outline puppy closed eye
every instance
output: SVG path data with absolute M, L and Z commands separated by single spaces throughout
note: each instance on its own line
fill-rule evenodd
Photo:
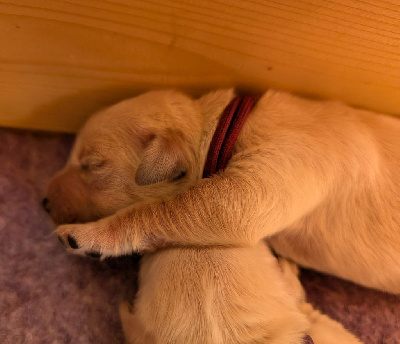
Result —
M 105 165 L 105 160 L 91 159 L 87 159 L 89 160 L 85 160 L 81 161 L 80 165 L 80 169 L 85 172 L 94 171 L 99 169 Z
M 179 180 L 185 177 L 186 175 L 186 171 L 182 171 L 184 170 L 180 171 L 176 171 L 178 172 L 174 175 L 173 174 L 172 180 L 174 181 Z

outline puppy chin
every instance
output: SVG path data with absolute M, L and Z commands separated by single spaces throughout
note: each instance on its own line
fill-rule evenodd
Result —
M 50 216 L 55 224 L 58 225 L 64 224 L 68 224 L 80 222 L 78 217 L 74 214 L 70 213 L 66 213 L 54 211 L 52 211 L 51 213 L 50 211 Z

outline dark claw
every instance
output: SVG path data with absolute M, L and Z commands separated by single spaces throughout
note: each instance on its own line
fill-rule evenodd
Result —
M 58 238 L 58 239 L 63 246 L 66 247 L 66 246 L 63 240 L 59 235 Z
M 85 252 L 86 255 L 93 258 L 100 258 L 102 254 L 98 252 Z
M 76 249 L 79 248 L 79 247 L 76 240 L 72 237 L 69 234 L 67 238 L 69 244 L 72 249 Z
M 304 344 L 314 344 L 313 340 L 312 339 L 309 335 L 306 335 L 304 338 Z

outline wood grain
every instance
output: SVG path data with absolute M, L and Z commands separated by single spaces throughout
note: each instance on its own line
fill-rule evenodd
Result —
M 210 0 L 159 0 L 64 0 L 0 0 L 0 125 L 67 131 L 74 131 L 90 113 L 100 108 L 149 88 L 179 86 L 197 94 L 209 88 L 233 85 L 253 89 L 275 87 L 307 95 L 339 99 L 357 106 L 394 114 L 400 114 L 400 6 L 396 0 L 265 0 L 236 1 Z

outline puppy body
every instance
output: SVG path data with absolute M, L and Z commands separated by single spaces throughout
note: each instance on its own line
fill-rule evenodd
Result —
M 253 248 L 169 248 L 145 255 L 141 266 L 139 284 L 140 288 L 132 310 L 125 304 L 121 305 L 120 313 L 127 343 L 191 343 L 196 344 L 251 343 L 302 344 L 305 330 L 309 329 L 309 322 L 304 314 L 299 311 L 301 293 L 288 285 L 276 260 L 264 246 Z
M 277 252 L 305 266 L 336 275 L 363 285 L 395 293 L 400 293 L 400 249 L 399 214 L 400 194 L 397 182 L 400 175 L 400 120 L 352 108 L 336 102 L 306 100 L 281 92 L 270 90 L 261 98 L 245 123 L 228 166 L 222 173 L 205 180 L 201 176 L 209 145 L 222 111 L 234 96 L 232 90 L 219 90 L 195 101 L 175 91 L 156 91 L 125 101 L 92 118 L 83 129 L 73 150 L 69 164 L 55 179 L 49 191 L 54 217 L 72 217 L 87 221 L 109 214 L 132 203 L 138 204 L 159 198 L 165 199 L 142 208 L 128 207 L 105 219 L 87 224 L 61 226 L 56 230 L 64 239 L 69 235 L 75 238 L 81 248 L 76 253 L 93 249 L 99 250 L 105 255 L 115 255 L 177 244 L 193 246 L 216 245 L 253 245 L 266 236 Z M 82 162 L 94 156 L 101 156 L 105 166 L 91 174 L 82 171 Z M 72 185 L 67 179 L 76 184 L 73 188 L 86 196 L 75 196 L 69 191 L 60 191 L 59 185 Z M 90 207 L 83 212 L 80 198 L 91 199 Z M 187 173 L 184 178 L 173 179 L 180 171 Z M 61 199 L 68 199 L 71 203 L 66 207 Z
M 139 290 L 132 309 L 126 302 L 120 305 L 120 314 L 127 343 L 148 344 L 166 343 L 217 344 L 235 343 L 250 344 L 303 344 L 305 333 L 309 333 L 317 344 L 334 344 L 338 343 L 361 344 L 356 338 L 335 321 L 313 309 L 311 305 L 304 302 L 304 292 L 297 277 L 297 267 L 284 259 L 277 260 L 264 245 L 254 247 L 234 248 L 219 247 L 199 248 L 169 248 L 145 255 L 140 269 Z

